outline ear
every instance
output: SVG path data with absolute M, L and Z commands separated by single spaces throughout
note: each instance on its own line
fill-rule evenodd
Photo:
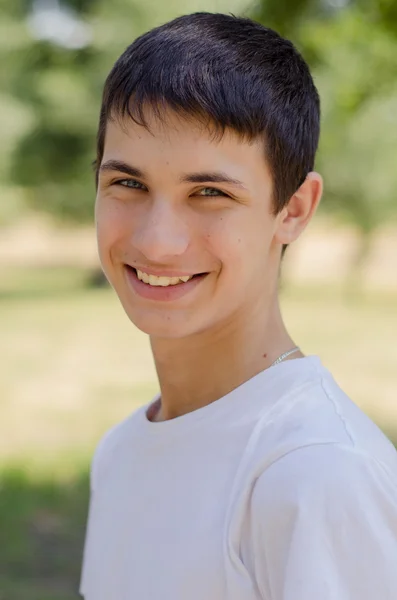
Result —
M 289 244 L 296 240 L 303 231 L 315 213 L 321 199 L 323 188 L 323 180 L 320 174 L 316 172 L 310 172 L 303 183 L 291 198 L 287 204 L 277 217 L 277 222 L 274 239 L 281 244 Z

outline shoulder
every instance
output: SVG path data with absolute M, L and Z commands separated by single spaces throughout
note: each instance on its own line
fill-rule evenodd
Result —
M 300 447 L 288 453 L 271 464 L 260 476 L 253 487 L 252 500 L 254 511 L 265 514 L 267 510 L 272 517 L 287 511 L 326 511 L 336 516 L 348 506 L 352 508 L 362 506 L 367 502 L 382 502 L 387 498 L 391 501 L 397 514 L 397 474 L 390 472 L 386 466 L 374 457 L 352 446 L 338 443 L 319 443 Z
M 262 462 L 263 466 L 268 466 L 294 451 L 298 452 L 298 456 L 309 454 L 308 466 L 314 468 L 318 454 L 325 454 L 329 460 L 337 461 L 341 454 L 350 452 L 351 462 L 365 456 L 374 461 L 381 463 L 391 472 L 397 472 L 397 451 L 381 430 L 368 416 L 338 385 L 330 372 L 321 365 L 317 365 L 315 376 L 304 385 L 281 398 L 270 411 L 264 411 L 256 428 L 256 445 L 251 444 L 251 455 L 254 461 Z M 295 455 L 291 455 L 284 463 L 292 462 Z
M 299 448 L 280 458 L 261 474 L 253 486 L 242 545 L 246 564 L 266 598 L 289 600 L 345 598 L 368 600 L 375 598 L 391 599 L 396 597 L 397 579 L 395 564 L 397 553 L 397 480 L 373 457 L 341 444 L 319 444 Z
M 120 447 L 122 448 L 125 441 L 129 438 L 138 414 L 145 407 L 141 407 L 126 418 L 109 429 L 102 437 L 96 447 L 91 464 L 90 477 L 90 481 L 91 493 L 96 489 L 102 473 L 104 472 L 114 456 L 118 451 Z

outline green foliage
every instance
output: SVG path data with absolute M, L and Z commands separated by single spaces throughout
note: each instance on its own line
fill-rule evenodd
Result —
M 316 49 L 321 62 L 314 70 L 322 101 L 322 133 L 318 163 L 318 168 L 324 176 L 326 184 L 324 203 L 326 210 L 335 214 L 342 220 L 352 222 L 365 236 L 384 223 L 397 217 L 394 193 L 397 183 L 396 161 L 397 153 L 397 38 L 380 24 L 376 28 L 366 14 L 362 13 L 357 6 L 342 12 L 330 22 L 326 21 L 311 29 L 308 23 L 302 31 L 308 44 Z
M 290 38 L 295 38 L 300 25 L 303 22 L 308 18 L 312 19 L 318 12 L 322 12 L 323 8 L 318 0 L 263 0 L 258 2 L 252 12 L 252 17 L 261 22 L 266 26 L 274 29 L 284 36 Z
M 49 478 L 39 480 L 29 477 L 25 471 L 14 469 L 8 469 L 0 473 L 0 597 L 9 600 L 35 600 L 72 600 L 77 598 L 88 504 L 88 472 L 83 473 L 72 482 L 62 482 Z

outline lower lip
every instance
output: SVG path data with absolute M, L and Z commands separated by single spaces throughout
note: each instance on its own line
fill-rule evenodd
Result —
M 180 299 L 193 290 L 205 278 L 207 274 L 204 274 L 196 276 L 185 283 L 180 283 L 175 285 L 163 286 L 152 286 L 138 279 L 135 269 L 125 265 L 124 267 L 128 283 L 138 295 L 146 299 L 158 301 L 172 301 Z

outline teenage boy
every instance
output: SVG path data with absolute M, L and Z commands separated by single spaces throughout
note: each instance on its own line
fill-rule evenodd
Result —
M 344 394 L 317 355 L 305 356 L 289 335 L 280 313 L 278 290 L 280 263 L 285 247 L 298 238 L 314 214 L 322 193 L 322 179 L 313 169 L 319 134 L 319 98 L 307 65 L 291 43 L 253 21 L 222 14 L 200 13 L 181 17 L 143 35 L 128 47 L 112 69 L 105 84 L 98 135 L 96 222 L 101 265 L 132 323 L 149 335 L 159 382 L 160 394 L 110 431 L 99 444 L 92 464 L 90 512 L 80 593 L 88 600 L 395 600 L 397 596 L 397 452 L 375 424 Z

